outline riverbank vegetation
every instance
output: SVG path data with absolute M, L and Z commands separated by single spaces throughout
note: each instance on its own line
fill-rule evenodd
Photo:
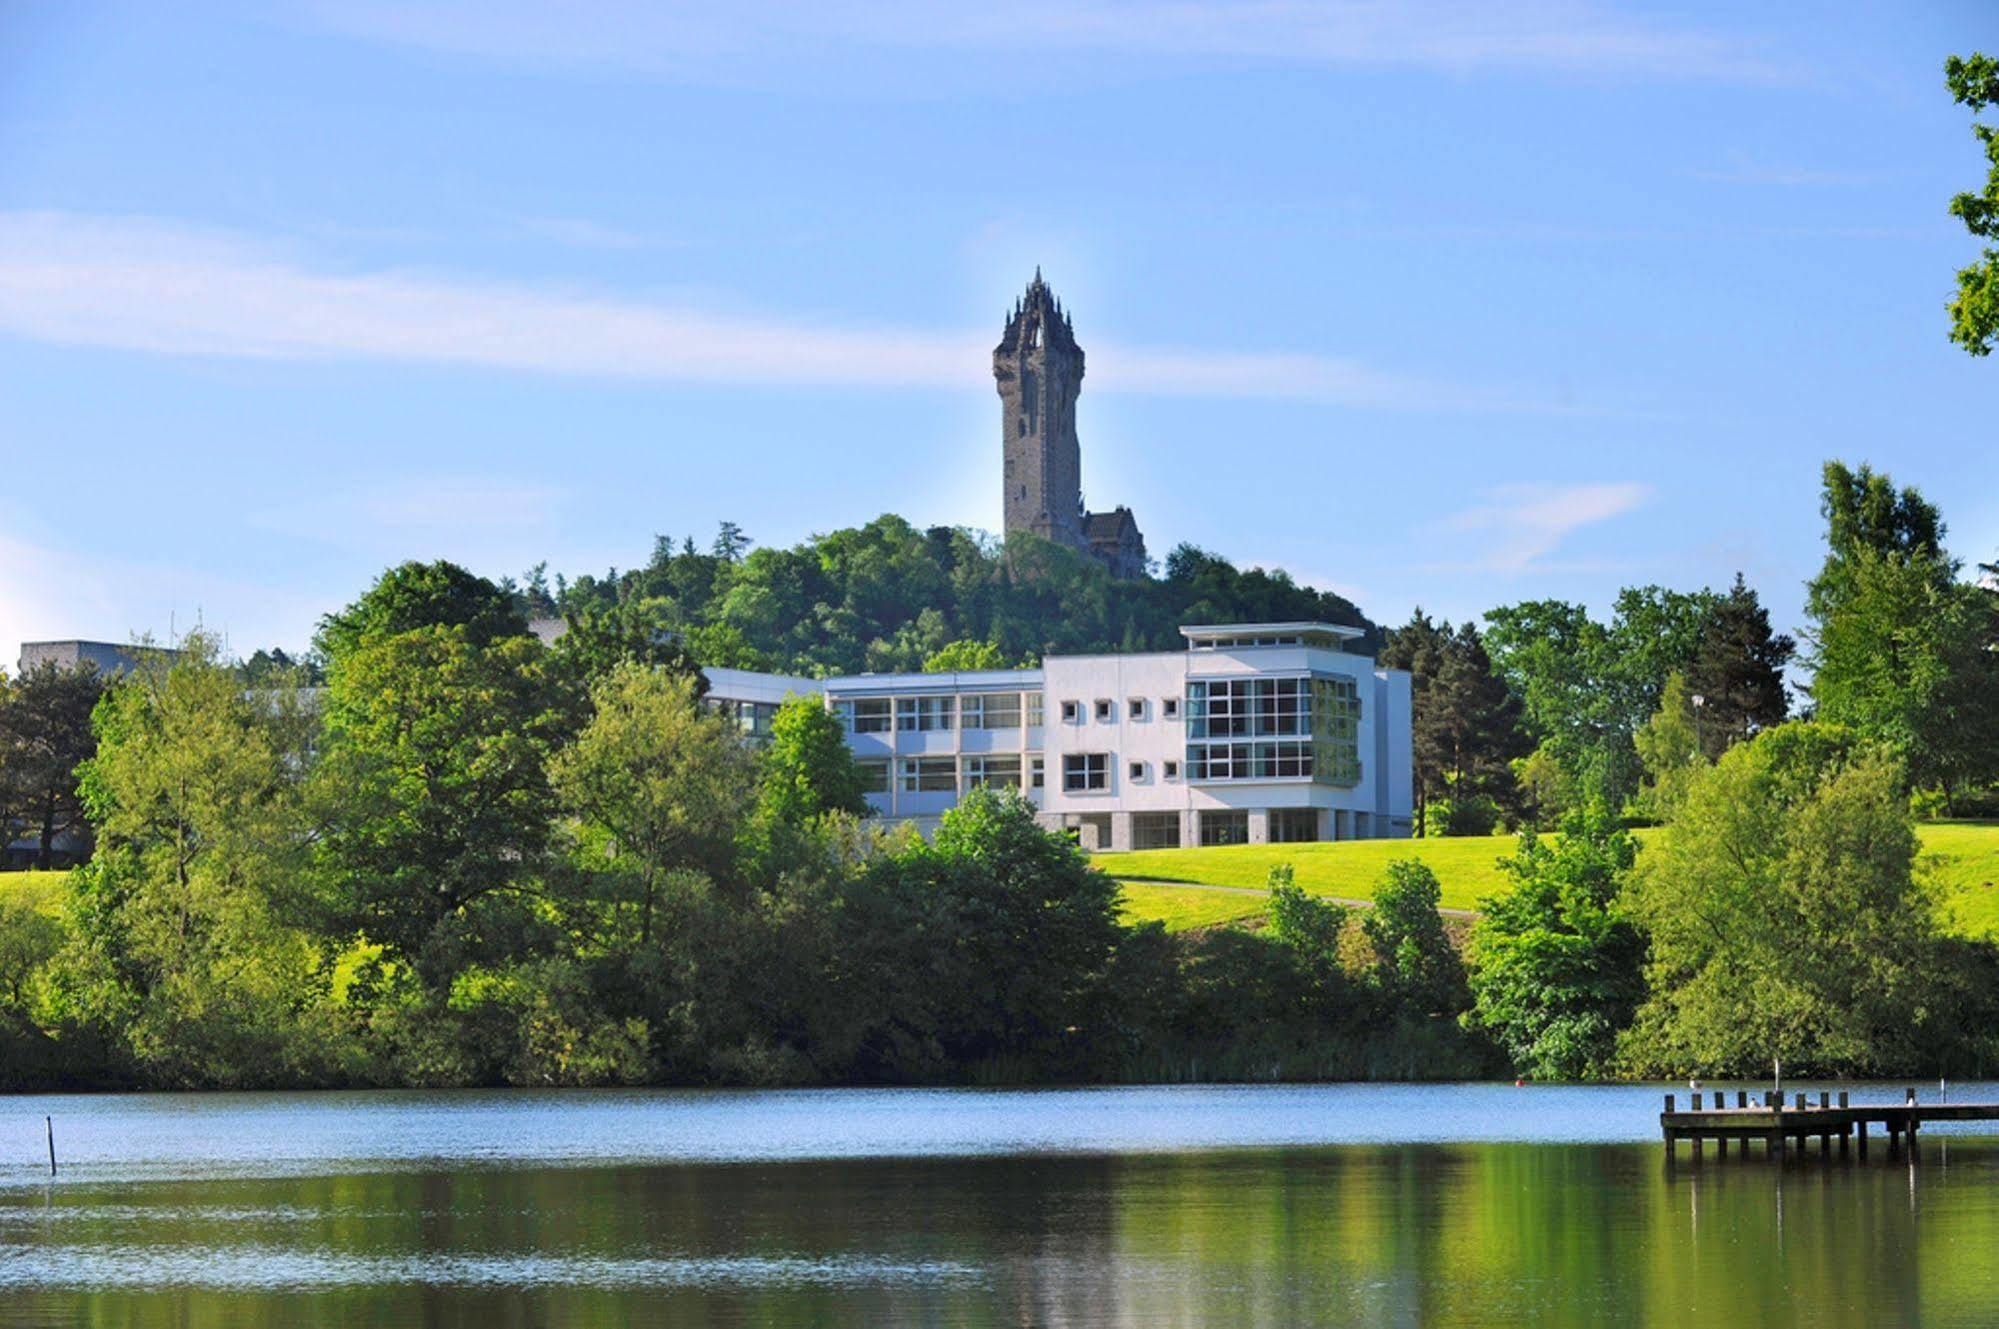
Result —
M 1154 645 L 1171 618 L 1342 616 L 1290 583 L 1178 550 L 1164 579 L 1125 589 L 1029 544 L 1019 559 L 887 520 L 788 552 L 749 551 L 730 529 L 709 553 L 664 547 L 644 572 L 555 585 L 493 583 L 449 564 L 399 566 L 323 625 L 309 660 L 228 661 L 199 633 L 119 680 L 31 676 L 0 695 L 0 786 L 36 860 L 86 827 L 95 849 L 74 872 L 0 875 L 0 1079 L 10 1086 L 947 1083 L 1349 1077 L 1725 1075 L 1782 1062 L 1797 1073 L 1973 1075 L 1998 1065 L 1997 833 L 1927 817 L 1991 807 L 1999 752 L 1999 600 L 1946 552 L 1937 509 L 1883 475 L 1832 463 L 1823 476 L 1828 545 L 1801 648 L 1772 627 L 1754 591 L 1625 590 L 1603 621 L 1576 605 L 1529 601 L 1453 627 L 1419 615 L 1386 636 L 1384 657 L 1413 673 L 1420 840 L 1083 855 L 1013 792 L 975 790 L 929 842 L 873 822 L 836 719 L 809 700 L 786 703 L 761 747 L 703 698 L 702 665 L 939 667 L 1030 658 L 1048 621 L 1094 646 Z M 569 626 L 552 647 L 529 631 L 530 617 L 555 609 Z M 1810 671 L 1794 718 L 1793 662 Z

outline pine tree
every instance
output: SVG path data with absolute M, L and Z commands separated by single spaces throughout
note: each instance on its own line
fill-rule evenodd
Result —
M 1687 690 L 1695 700 L 1695 726 L 1701 751 L 1711 761 L 1735 743 L 1782 722 L 1788 714 L 1788 699 L 1782 673 L 1797 651 L 1791 636 L 1772 633 L 1768 613 L 1739 572 L 1730 591 L 1716 604 L 1703 626 L 1695 655 L 1686 673 Z

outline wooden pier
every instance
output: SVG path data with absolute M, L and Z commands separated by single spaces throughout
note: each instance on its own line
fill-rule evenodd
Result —
M 1785 1107 L 1782 1093 L 1770 1092 L 1758 1106 L 1748 1091 L 1734 1091 L 1735 1105 L 1728 1105 L 1729 1091 L 1692 1092 L 1689 1110 L 1676 1110 L 1676 1095 L 1666 1094 L 1660 1120 L 1667 1162 L 1675 1162 L 1678 1142 L 1690 1141 L 1694 1163 L 1701 1163 L 1706 1142 L 1715 1142 L 1718 1159 L 1726 1159 L 1733 1140 L 1739 1157 L 1749 1158 L 1753 1141 L 1762 1141 L 1765 1157 L 1776 1160 L 1807 1153 L 1810 1142 L 1817 1139 L 1820 1156 L 1868 1156 L 1870 1125 L 1880 1124 L 1890 1157 L 1917 1156 L 1921 1125 L 1930 1121 L 1999 1120 L 1999 1103 L 1918 1103 L 1915 1089 L 1907 1089 L 1903 1103 L 1850 1105 L 1848 1092 L 1817 1092 L 1815 1104 L 1805 1093 L 1797 1093 L 1793 1104 Z

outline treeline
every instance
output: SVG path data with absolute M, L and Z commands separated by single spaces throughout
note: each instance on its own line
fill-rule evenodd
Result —
M 1472 1074 L 1491 1067 L 1489 1046 L 1454 1019 L 1464 973 L 1438 912 L 1436 881 L 1409 867 L 1361 927 L 1335 907 L 1286 890 L 1273 929 L 1185 938 L 1119 924 L 1116 886 L 1063 837 L 1042 831 L 1018 794 L 974 793 L 929 842 L 864 820 L 859 778 L 835 719 L 807 700 L 783 708 L 766 747 L 751 750 L 729 718 L 704 705 L 680 644 L 599 614 L 549 649 L 530 634 L 515 595 L 446 563 L 396 568 L 319 632 L 324 690 L 271 670 L 249 684 L 200 635 L 107 688 L 92 715 L 97 749 L 81 768 L 80 797 L 99 840 L 93 858 L 43 893 L 0 893 L 0 1075 L 10 1087 L 937 1082 Z
M 1680 753 L 1660 748 L 1662 729 L 1685 729 L 1705 761 L 1795 714 L 1843 726 L 1898 760 L 1920 810 L 1960 815 L 1999 811 L 1999 596 L 1947 550 L 1941 514 L 1920 493 L 1870 469 L 1831 462 L 1824 469 L 1821 507 L 1827 524 L 1827 558 L 1809 586 L 1803 643 L 1774 630 L 1756 593 L 1739 575 L 1728 591 L 1625 588 L 1603 621 L 1578 604 L 1543 600 L 1504 606 L 1454 628 L 1421 613 L 1387 634 L 1381 660 L 1413 672 L 1416 801 L 1425 834 L 1485 834 L 1498 827 L 1553 826 L 1569 811 L 1605 807 L 1639 824 L 1660 820 L 1657 783 L 1673 777 Z M 1804 690 L 1794 699 L 1785 681 L 1794 663 L 1809 671 Z
M 1004 546 L 962 528 L 918 528 L 887 514 L 862 527 L 838 530 L 788 548 L 752 546 L 737 526 L 725 522 L 710 547 L 660 538 L 645 567 L 552 582 L 540 567 L 510 586 L 531 614 L 582 620 L 612 612 L 638 617 L 681 636 L 699 663 L 807 675 L 920 670 L 938 653 L 963 642 L 983 647 L 982 657 L 1011 663 L 1036 662 L 1045 653 L 1179 649 L 1179 626 L 1191 622 L 1324 621 L 1373 630 L 1365 616 L 1343 596 L 1298 585 L 1285 572 L 1237 568 L 1227 560 L 1184 543 L 1171 551 L 1155 578 L 1116 580 L 1093 560 L 1031 536 L 1015 535 Z

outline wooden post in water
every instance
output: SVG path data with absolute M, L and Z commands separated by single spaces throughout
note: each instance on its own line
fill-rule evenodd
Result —
M 1667 1164 L 1671 1166 L 1675 1157 L 1675 1135 L 1672 1127 L 1668 1126 L 1663 1130 L 1665 1157 Z M 1676 1098 L 1674 1094 L 1665 1094 L 1664 1099 L 1664 1113 L 1671 1115 L 1675 1110 Z
M 57 1172 L 55 1149 L 53 1140 L 52 1117 L 45 1115 L 45 1124 L 49 1162 L 49 1171 L 52 1178 L 56 1176 Z

